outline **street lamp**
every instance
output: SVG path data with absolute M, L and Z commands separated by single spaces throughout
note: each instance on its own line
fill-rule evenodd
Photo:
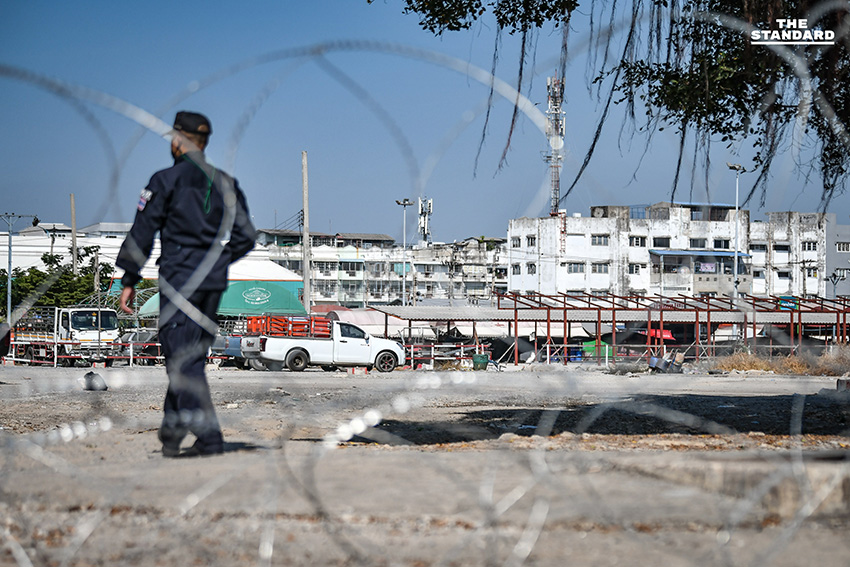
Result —
M 833 299 L 837 298 L 836 289 L 837 283 L 846 279 L 846 274 L 844 273 L 838 274 L 840 273 L 836 270 L 828 277 L 829 281 L 833 284 Z
M 20 215 L 12 213 L 5 213 L 0 216 L 7 224 L 8 228 L 8 260 L 7 283 L 7 305 L 6 322 L 11 326 L 12 322 L 11 318 L 12 276 L 12 227 L 16 220 L 23 218 L 33 218 L 32 226 L 36 226 L 40 223 L 38 217 L 33 215 Z
M 738 278 L 738 268 L 739 232 L 739 211 L 738 207 L 739 193 L 739 175 L 747 171 L 739 164 L 732 164 L 727 161 L 727 167 L 736 172 L 735 208 L 735 233 L 734 254 L 733 277 L 734 290 L 733 293 L 733 299 L 737 299 L 738 295 L 738 287 L 739 283 Z
M 397 200 L 395 202 L 403 208 L 403 258 L 402 281 L 402 305 L 406 306 L 407 303 L 406 298 L 406 208 L 414 204 L 411 200 L 406 198 L 401 201 Z

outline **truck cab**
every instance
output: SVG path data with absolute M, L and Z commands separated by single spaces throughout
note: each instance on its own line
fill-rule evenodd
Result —
M 85 306 L 61 308 L 46 306 L 34 306 L 25 311 L 13 328 L 13 358 L 29 362 L 73 364 L 78 361 L 107 361 L 113 350 L 115 341 L 119 336 L 117 312 L 113 309 Z

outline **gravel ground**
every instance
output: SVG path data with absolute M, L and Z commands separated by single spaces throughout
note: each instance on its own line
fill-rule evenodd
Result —
M 259 372 L 224 369 L 209 372 L 213 395 L 228 444 L 224 455 L 207 459 L 163 459 L 155 437 L 166 383 L 163 368 L 99 369 L 110 387 L 106 392 L 84 391 L 80 385 L 85 369 L 10 368 L 0 369 L 0 516 L 3 546 L 0 565 L 407 565 L 585 565 L 780 566 L 814 562 L 825 567 L 850 565 L 850 471 L 847 466 L 850 402 L 832 378 L 750 374 L 614 375 L 597 370 L 531 368 L 510 372 L 398 372 L 378 374 Z

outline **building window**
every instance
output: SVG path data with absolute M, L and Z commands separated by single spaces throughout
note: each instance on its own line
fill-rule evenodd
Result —
M 591 245 L 596 246 L 609 246 L 609 234 L 595 234 L 591 236 Z
M 381 275 L 387 271 L 387 266 L 382 263 L 375 262 L 373 263 L 371 262 L 366 264 L 366 269 L 368 273 L 378 276 Z
M 805 269 L 806 275 L 806 277 L 813 278 L 817 278 L 818 276 L 818 269 L 816 268 L 807 268 Z
M 585 263 L 567 263 L 567 273 L 585 273 Z
M 764 271 L 762 270 L 753 270 L 753 278 L 756 279 L 764 279 L 765 275 Z
M 707 242 L 705 238 L 691 238 L 690 241 L 690 248 L 706 248 L 706 246 Z
M 516 263 L 512 265 L 512 275 L 520 275 L 521 273 L 521 269 L 520 264 Z
M 791 272 L 789 271 L 778 271 L 777 274 L 777 278 L 782 279 L 791 279 Z
M 609 273 L 609 263 L 592 263 L 592 273 L 597 274 L 605 274 Z
M 802 244 L 802 251 L 806 252 L 807 251 L 817 251 L 817 242 L 815 241 L 803 241 Z
M 773 248 L 775 252 L 784 252 L 786 253 L 790 251 L 790 245 L 788 244 L 775 244 Z
M 313 268 L 324 275 L 329 276 L 338 269 L 338 265 L 336 262 L 324 261 L 317 261 L 313 262 Z
M 531 262 L 526 264 L 527 272 L 528 275 L 532 275 L 536 274 L 536 263 Z
M 511 247 L 514 248 L 520 248 L 521 244 L 521 238 L 519 237 L 512 237 L 511 242 Z
M 646 207 L 642 206 L 630 206 L 630 219 L 646 219 Z
M 652 208 L 650 214 L 650 218 L 656 220 L 669 220 L 670 214 L 670 208 Z
M 629 245 L 633 247 L 646 247 L 646 236 L 629 236 Z
M 751 245 L 751 251 L 754 252 L 766 252 L 767 250 L 767 245 L 764 243 L 755 243 Z
M 638 264 L 634 263 L 630 263 L 629 266 L 629 274 L 635 275 L 639 275 L 641 272 L 642 267 L 645 267 L 645 265 Z
M 711 208 L 709 216 L 711 221 L 722 222 L 727 221 L 727 215 L 730 211 L 728 209 L 720 208 Z
M 357 262 L 341 261 L 339 265 L 341 271 L 344 271 L 348 273 L 348 275 L 354 276 L 359 272 L 363 270 L 363 262 Z
M 314 282 L 314 291 L 324 297 L 331 297 L 336 292 L 337 286 L 337 282 L 331 281 L 325 281 L 321 280 Z
M 311 236 L 311 242 L 313 246 L 334 246 L 334 236 Z
M 730 247 L 730 243 L 729 239 L 715 239 L 714 242 L 714 248 L 717 249 L 729 249 Z
M 530 235 L 526 236 L 526 244 L 528 247 L 532 247 L 536 246 L 536 236 L 534 235 Z
M 670 237 L 653 237 L 653 247 L 658 248 L 670 248 Z
M 693 221 L 698 221 L 703 220 L 703 210 L 701 209 L 690 209 L 690 219 Z
M 839 252 L 850 252 L 850 242 L 837 242 L 836 245 L 836 251 Z

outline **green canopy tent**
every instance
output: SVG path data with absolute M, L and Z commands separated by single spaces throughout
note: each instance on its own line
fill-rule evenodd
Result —
M 297 289 L 287 289 L 288 285 L 296 284 L 304 285 L 300 282 L 280 282 L 252 280 L 254 281 L 231 281 L 222 296 L 218 311 L 219 316 L 256 315 L 266 313 L 305 315 L 306 312 L 297 297 Z M 159 292 L 148 300 L 139 310 L 139 317 L 151 317 L 159 314 Z

